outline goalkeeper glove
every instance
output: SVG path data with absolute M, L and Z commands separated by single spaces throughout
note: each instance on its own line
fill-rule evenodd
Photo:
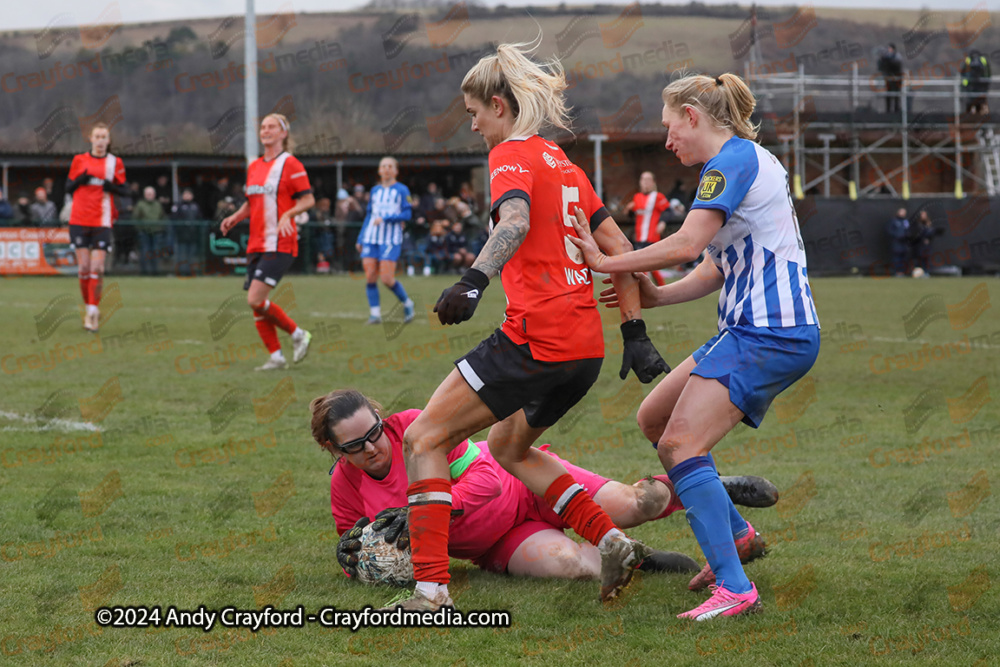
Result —
M 474 268 L 470 268 L 463 276 L 461 280 L 451 287 L 443 291 L 434 308 L 442 324 L 457 324 L 470 319 L 479 303 L 481 297 L 490 281 L 486 274 Z
M 620 325 L 623 337 L 623 361 L 620 371 L 620 379 L 624 380 L 627 376 L 630 368 L 634 371 L 641 383 L 649 383 L 661 373 L 668 373 L 670 369 L 669 365 L 664 361 L 646 334 L 645 321 L 636 319 L 625 322 Z
M 352 528 L 341 537 L 337 547 L 336 553 L 338 562 L 347 574 L 351 577 L 357 577 L 357 569 L 361 547 L 361 542 L 360 540 L 364 527 L 372 521 L 367 517 L 361 517 Z

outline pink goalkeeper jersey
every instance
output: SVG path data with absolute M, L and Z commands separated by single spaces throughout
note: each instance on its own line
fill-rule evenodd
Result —
M 534 496 L 515 478 L 505 472 L 491 456 L 486 442 L 474 443 L 467 441 L 448 454 L 448 461 L 451 468 L 453 508 L 463 510 L 464 514 L 452 520 L 449 530 L 449 556 L 461 559 L 474 559 L 483 555 L 512 528 L 523 521 L 528 507 L 534 505 Z M 389 474 L 383 480 L 377 480 L 345 461 L 337 464 L 331 477 L 331 507 L 339 536 L 348 531 L 362 515 L 372 518 L 385 508 L 406 506 L 408 481 L 402 450 L 403 433 L 422 411 L 414 409 L 394 414 L 384 420 L 385 429 L 392 446 L 392 463 Z

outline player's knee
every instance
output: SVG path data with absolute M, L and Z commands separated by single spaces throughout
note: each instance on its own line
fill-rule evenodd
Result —
M 256 311 L 262 308 L 266 299 L 265 297 L 251 294 L 248 293 L 247 302 L 250 308 Z
M 672 422 L 668 422 L 658 442 L 657 451 L 660 460 L 668 471 L 681 459 L 680 455 L 692 445 L 690 432 L 682 425 L 677 425 Z
M 586 580 L 594 578 L 598 573 L 594 572 L 590 565 L 583 556 L 583 552 L 577 544 L 571 542 L 567 544 L 560 543 L 551 545 L 548 554 L 548 569 L 560 578 Z
M 415 429 L 411 427 L 404 432 L 402 444 L 404 456 L 409 457 L 425 455 L 437 449 L 441 444 L 431 433 L 420 429 Z
M 636 416 L 639 428 L 650 442 L 658 442 L 663 434 L 670 415 L 665 415 L 650 408 L 645 408 L 641 405 Z
M 511 466 L 522 461 L 524 457 L 522 453 L 515 451 L 515 449 L 509 446 L 503 446 L 496 443 L 490 443 L 490 454 L 504 469 L 510 472 Z
M 632 486 L 635 490 L 634 497 L 634 513 L 639 522 L 652 520 L 665 509 L 670 500 L 670 491 L 666 485 L 648 477 L 637 482 Z
M 381 281 L 387 288 L 392 289 L 394 286 L 396 281 L 393 275 L 381 275 Z

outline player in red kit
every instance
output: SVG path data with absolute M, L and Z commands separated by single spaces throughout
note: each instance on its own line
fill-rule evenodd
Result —
M 568 237 L 576 234 L 571 221 L 575 208 L 582 208 L 603 248 L 612 253 L 627 252 L 631 245 L 608 213 L 582 170 L 567 159 L 560 147 L 536 135 L 544 123 L 566 128 L 565 77 L 558 62 L 548 71 L 526 57 L 518 45 L 500 45 L 495 55 L 484 57 L 468 72 L 462 84 L 466 108 L 472 117 L 472 130 L 482 135 L 490 151 L 491 234 L 473 265 L 457 284 L 443 292 L 434 309 L 442 324 L 456 324 L 470 319 L 492 277 L 500 274 L 507 300 L 506 317 L 501 328 L 456 362 L 456 367 L 435 391 L 427 407 L 406 430 L 403 441 L 409 484 L 407 491 L 415 592 L 399 605 L 406 609 L 432 610 L 453 604 L 448 591 L 448 536 L 452 497 L 447 454 L 479 430 L 490 426 L 488 442 L 493 459 L 544 501 L 567 525 L 597 547 L 601 555 L 601 600 L 613 599 L 630 580 L 634 569 L 648 553 L 647 547 L 626 537 L 558 460 L 531 445 L 584 396 L 599 375 L 604 353 L 602 324 L 594 300 L 591 274 Z M 668 368 L 646 336 L 631 274 L 612 276 L 632 300 L 622 304 L 624 359 L 621 377 L 632 367 L 645 383 Z
M 639 190 L 625 208 L 626 212 L 635 211 L 634 249 L 641 249 L 659 241 L 665 229 L 665 224 L 660 221 L 661 214 L 670 207 L 670 203 L 664 195 L 656 190 L 655 178 L 652 172 L 646 171 L 641 174 L 639 184 Z M 652 278 L 657 285 L 661 286 L 666 283 L 662 271 L 654 269 L 651 273 Z
M 261 121 L 259 137 L 265 154 L 251 163 L 248 169 L 246 190 L 247 200 L 237 211 L 223 220 L 220 229 L 224 235 L 240 221 L 250 217 L 250 237 L 247 249 L 247 270 L 244 289 L 248 291 L 248 304 L 253 311 L 257 330 L 271 358 L 255 370 L 273 370 L 287 368 L 287 362 L 283 355 L 277 333 L 279 327 L 291 336 L 293 343 L 293 362 L 300 362 L 307 354 L 311 338 L 310 333 L 299 327 L 279 306 L 268 299 L 269 294 L 292 264 L 297 255 L 298 239 L 295 217 L 315 206 L 315 200 L 306 171 L 300 161 L 288 152 L 289 122 L 283 114 L 270 114 Z
M 100 316 L 99 310 L 106 256 L 112 245 L 112 227 L 118 215 L 113 198 L 113 194 L 128 195 L 128 188 L 125 184 L 125 170 L 122 160 L 110 153 L 110 130 L 105 123 L 96 123 L 90 133 L 91 152 L 75 155 L 69 173 L 66 191 L 72 195 L 73 202 L 70 220 L 70 238 L 76 254 L 80 287 L 85 307 L 84 328 L 92 332 L 98 332 Z

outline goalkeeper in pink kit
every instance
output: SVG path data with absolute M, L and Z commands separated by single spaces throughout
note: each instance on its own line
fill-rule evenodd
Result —
M 491 456 L 487 444 L 469 441 L 455 448 L 447 457 L 453 486 L 453 518 L 449 532 L 448 552 L 451 557 L 470 560 L 486 571 L 524 576 L 598 579 L 602 560 L 596 546 L 576 543 L 563 532 L 568 526 L 541 497 L 532 494 L 522 482 L 504 470 Z M 408 546 L 409 536 L 406 521 L 406 489 L 408 484 L 402 449 L 402 436 L 407 426 L 420 414 L 420 410 L 407 410 L 383 418 L 380 404 L 351 389 L 334 391 L 311 401 L 313 438 L 337 460 L 331 472 L 331 507 L 341 539 L 337 558 L 350 575 L 360 556 L 360 529 L 381 512 L 377 525 L 403 551 Z M 666 474 L 644 479 L 629 487 L 559 459 L 574 479 L 621 527 L 630 527 L 668 516 L 682 507 Z M 762 507 L 776 503 L 777 491 L 769 482 L 757 477 L 732 477 L 723 480 L 736 503 Z M 640 570 L 684 572 L 699 569 L 693 560 L 683 554 L 656 551 L 640 565 Z M 555 457 L 545 444 L 540 449 Z

